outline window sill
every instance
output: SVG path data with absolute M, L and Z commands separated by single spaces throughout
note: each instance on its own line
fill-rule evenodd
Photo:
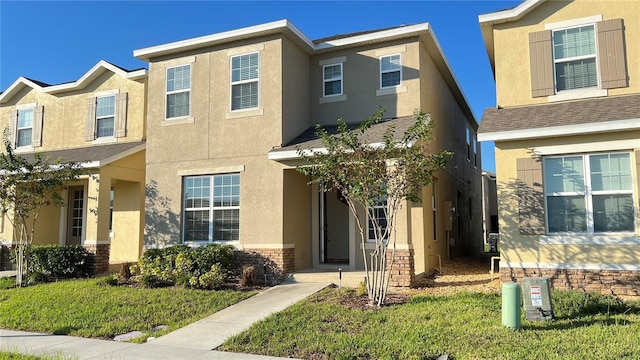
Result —
M 193 117 L 181 117 L 179 118 L 172 118 L 166 119 L 162 121 L 161 126 L 169 126 L 187 124 L 191 124 L 195 122 L 195 118 Z
M 547 235 L 539 237 L 539 244 L 542 245 L 640 245 L 640 236 L 628 233 L 611 233 L 612 234 L 576 235 Z
M 234 240 L 236 241 L 190 241 L 184 242 L 183 240 L 182 244 L 185 245 L 192 247 L 196 247 L 205 246 L 211 244 L 232 245 L 236 246 L 240 244 L 239 240 Z
M 407 90 L 406 86 L 394 86 L 396 87 L 392 87 L 380 89 L 376 90 L 376 96 L 394 95 L 395 94 L 403 93 L 407 92 Z
M 345 101 L 347 100 L 347 98 L 346 94 L 341 94 L 343 95 L 335 95 L 331 96 L 323 97 L 319 99 L 319 104 L 331 103 Z
M 588 88 L 590 89 L 567 90 L 558 92 L 556 95 L 552 95 L 548 97 L 548 101 L 551 102 L 564 101 L 566 100 L 581 99 L 599 97 L 603 97 L 608 96 L 608 89 Z
M 253 109 L 232 110 L 231 112 L 227 112 L 226 115 L 226 119 L 230 119 L 247 117 L 258 116 L 263 116 L 264 114 L 264 109 L 262 108 L 251 108 Z
M 30 146 L 24 146 L 20 147 L 16 147 L 14 150 L 15 153 L 25 153 L 34 152 L 34 147 Z
M 118 141 L 118 139 L 112 136 L 108 137 L 102 137 L 94 139 L 92 142 L 93 145 L 97 145 L 113 143 L 117 143 Z

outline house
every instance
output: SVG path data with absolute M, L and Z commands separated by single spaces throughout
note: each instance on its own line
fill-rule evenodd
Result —
M 86 172 L 79 180 L 65 186 L 62 195 L 68 205 L 62 208 L 52 207 L 41 209 L 36 228 L 34 245 L 51 244 L 79 244 L 96 254 L 97 272 L 118 268 L 117 264 L 137 261 L 141 254 L 142 245 L 145 179 L 145 93 L 147 77 L 147 69 L 126 70 L 105 61 L 100 61 L 79 79 L 73 82 L 51 85 L 21 76 L 0 95 L 0 128 L 7 128 L 16 153 L 32 159 L 34 153 L 41 153 L 52 160 L 59 159 L 81 163 Z M 8 249 L 13 243 L 13 228 L 7 218 L 0 221 L 0 233 L 6 261 Z M 8 267 L 8 263 L 3 262 L 2 267 Z
M 499 234 L 498 214 L 496 174 L 488 171 L 482 171 L 482 200 L 483 222 L 483 231 L 485 243 L 485 251 L 490 252 L 490 247 L 488 242 L 490 234 Z
M 509 281 L 528 276 L 547 276 L 555 288 L 576 288 L 623 295 L 640 294 L 640 188 L 640 3 L 636 1 L 558 1 L 526 0 L 514 8 L 478 16 L 496 83 L 497 107 L 485 110 L 477 137 L 482 141 L 494 141 L 496 149 L 496 173 L 498 192 L 501 259 L 500 270 L 502 281 Z
M 256 264 L 260 277 L 264 267 L 269 274 L 282 275 L 303 269 L 363 269 L 361 245 L 354 218 L 335 192 L 322 193 L 294 168 L 300 163 L 297 147 L 311 149 L 319 143 L 312 138 L 315 124 L 333 126 L 339 117 L 350 123 L 358 123 L 372 115 L 379 106 L 386 107 L 387 122 L 400 128 L 410 122 L 415 109 L 430 113 L 436 126 L 434 146 L 455 152 L 447 167 L 438 173 L 433 185 L 424 189 L 422 203 L 406 204 L 401 211 L 397 235 L 399 265 L 392 280 L 398 285 L 410 285 L 416 277 L 433 269 L 439 259 L 480 251 L 482 230 L 480 198 L 480 153 L 476 143 L 477 123 L 461 89 L 428 23 L 376 30 L 312 40 L 287 19 L 135 50 L 134 56 L 149 63 L 147 120 L 145 249 L 180 244 L 198 245 L 210 243 L 231 243 L 243 252 L 243 262 Z

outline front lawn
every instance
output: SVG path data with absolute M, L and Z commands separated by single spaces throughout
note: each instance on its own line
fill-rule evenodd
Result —
M 434 359 L 446 353 L 455 360 L 475 359 L 640 359 L 640 303 L 624 303 L 615 298 L 572 292 L 553 292 L 556 319 L 551 322 L 534 322 L 523 320 L 523 329 L 517 332 L 501 326 L 501 298 L 499 294 L 461 293 L 444 296 L 415 296 L 406 304 L 389 306 L 376 310 L 345 306 L 355 303 L 353 291 L 341 289 L 326 289 L 316 295 L 256 324 L 247 331 L 229 339 L 219 350 L 311 359 Z
M 20 288 L 0 290 L 0 328 L 17 330 L 106 339 L 135 330 L 149 333 L 151 328 L 158 325 L 167 325 L 169 329 L 152 334 L 156 336 L 172 331 L 214 313 L 219 310 L 254 295 L 256 293 L 227 290 L 221 291 L 208 291 L 177 288 L 143 289 L 124 286 L 117 287 L 104 285 L 104 279 L 89 279 L 87 280 L 71 280 Z

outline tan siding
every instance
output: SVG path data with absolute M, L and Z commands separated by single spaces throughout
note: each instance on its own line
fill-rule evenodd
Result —
M 545 235 L 544 195 L 542 188 L 542 165 L 540 159 L 532 158 L 516 158 L 517 178 L 517 188 L 519 219 L 519 226 L 520 234 L 533 235 Z
M 551 31 L 541 31 L 529 34 L 529 45 L 531 68 L 531 83 L 532 97 L 539 97 L 553 95 L 554 91 L 553 63 L 551 37 Z
M 606 89 L 624 87 L 628 87 L 625 57 L 625 51 L 623 29 L 623 19 L 613 19 L 597 23 L 598 35 L 598 40 L 599 68 L 601 77 L 602 87 Z

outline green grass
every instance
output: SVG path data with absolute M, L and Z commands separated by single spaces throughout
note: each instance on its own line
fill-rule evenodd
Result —
M 462 293 L 448 296 L 416 296 L 407 304 L 387 307 L 377 310 L 350 309 L 339 304 L 340 298 L 352 295 L 346 290 L 326 289 L 313 297 L 295 305 L 256 324 L 247 331 L 228 340 L 220 350 L 299 358 L 330 359 L 433 359 L 447 353 L 455 360 L 470 359 L 640 359 L 640 303 L 624 303 L 614 298 L 573 292 L 553 292 L 556 320 L 549 322 L 522 321 L 523 329 L 518 332 L 501 326 L 501 298 L 499 294 Z
M 4 351 L 0 351 L 0 360 L 73 360 L 73 358 L 69 358 L 61 356 L 45 356 L 43 357 L 31 355 L 26 355 L 18 353 Z
M 96 338 L 108 338 L 135 330 L 147 332 L 155 325 L 168 325 L 168 330 L 154 333 L 153 336 L 158 336 L 203 318 L 219 310 L 253 295 L 253 292 L 226 291 L 207 291 L 176 288 L 142 289 L 123 286 L 118 287 L 104 286 L 104 279 L 91 279 L 87 280 L 72 280 L 0 291 L 0 328 Z M 145 341 L 145 336 L 137 341 Z

